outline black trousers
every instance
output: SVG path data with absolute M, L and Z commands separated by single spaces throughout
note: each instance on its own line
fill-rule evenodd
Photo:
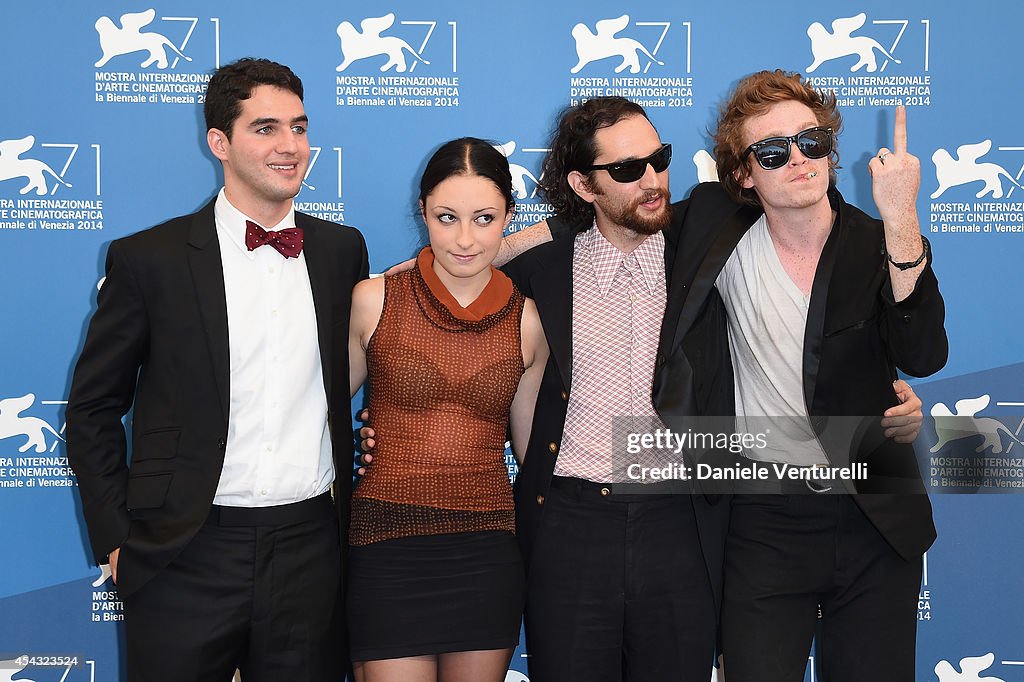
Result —
M 821 682 L 912 682 L 915 678 L 917 607 L 922 561 L 905 561 L 888 544 L 849 495 L 734 495 L 725 560 L 724 604 L 722 618 L 725 673 L 728 682 L 802 682 L 812 641 L 817 631 L 816 662 Z
M 128 682 L 229 682 L 236 668 L 241 670 L 243 682 L 323 682 L 344 680 L 345 666 L 341 603 L 341 558 L 337 516 L 328 494 L 297 504 L 265 509 L 241 509 L 214 507 L 207 521 L 177 559 L 144 586 L 124 599 Z
M 546 498 L 544 515 L 527 575 L 526 634 L 530 682 L 708 682 L 714 656 L 716 615 L 708 573 L 702 556 L 691 499 L 685 495 L 602 495 L 600 484 L 556 477 Z

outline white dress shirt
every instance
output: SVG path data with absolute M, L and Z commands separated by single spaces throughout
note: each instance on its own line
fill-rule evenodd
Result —
M 327 491 L 334 477 L 331 444 L 327 421 L 328 412 L 312 293 L 305 257 L 286 258 L 269 244 L 250 251 L 245 247 L 246 216 L 229 203 L 222 188 L 214 208 L 224 274 L 230 356 L 229 428 L 222 472 L 213 504 L 228 506 L 261 507 L 298 502 Z M 271 231 L 295 226 L 294 209 L 278 225 L 262 227 Z

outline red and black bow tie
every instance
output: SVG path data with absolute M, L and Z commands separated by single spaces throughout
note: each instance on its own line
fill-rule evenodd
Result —
M 303 229 L 297 227 L 284 229 L 276 231 L 268 231 L 254 222 L 246 220 L 246 228 L 245 243 L 249 252 L 265 244 L 269 244 L 286 258 L 295 258 L 301 253 L 303 246 Z

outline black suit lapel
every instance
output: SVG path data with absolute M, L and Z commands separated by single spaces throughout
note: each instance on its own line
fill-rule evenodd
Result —
M 821 356 L 825 316 L 831 278 L 841 249 L 840 245 L 843 239 L 842 228 L 841 209 L 833 187 L 828 194 L 833 208 L 837 211 L 835 221 L 821 253 L 814 277 L 808 309 L 805 331 L 803 363 L 803 386 L 806 405 L 810 414 L 814 414 L 814 399 Z
M 304 229 L 304 251 L 317 323 L 318 337 L 325 390 L 329 402 L 331 398 L 333 345 L 331 307 L 333 282 L 331 264 L 327 256 L 328 250 L 322 246 L 322 235 L 317 224 L 304 215 L 296 212 L 295 216 L 296 226 Z
M 214 211 L 215 199 L 193 216 L 189 232 L 188 243 L 191 248 L 188 259 L 199 309 L 206 334 L 217 388 L 225 420 L 229 414 L 230 386 L 230 359 L 226 302 L 223 268 L 219 243 L 217 238 Z
M 665 350 L 671 342 L 676 326 L 671 320 L 677 320 L 685 297 L 687 286 L 683 280 L 686 272 L 686 259 L 682 254 L 686 248 L 680 244 L 682 229 L 689 201 L 672 204 L 672 221 L 669 227 L 663 231 L 665 242 L 664 258 L 665 262 L 666 304 L 659 335 L 659 350 Z
M 696 254 L 686 248 L 685 239 L 677 250 L 676 262 L 673 268 L 673 282 L 670 288 L 678 296 L 686 294 L 674 330 L 669 323 L 662 327 L 661 351 L 666 357 L 678 348 L 708 296 L 727 260 L 742 237 L 761 214 L 760 208 L 739 205 L 723 222 L 706 254 L 692 279 L 689 292 L 679 288 L 680 280 L 684 283 L 689 272 L 693 272 L 692 261 L 688 268 L 684 260 L 695 258 Z M 671 321 L 666 310 L 666 323 Z
M 761 213 L 755 207 L 730 205 L 731 209 L 726 217 L 719 219 L 710 214 L 705 215 L 690 206 L 689 220 L 711 221 L 712 225 L 695 225 L 683 231 L 677 247 L 673 266 L 665 317 L 662 327 L 652 393 L 654 406 L 662 417 L 694 415 L 699 411 L 696 400 L 694 372 L 682 343 L 710 295 L 718 275 L 738 242 Z
M 565 387 L 569 389 L 571 382 L 573 269 L 574 237 L 570 236 L 556 241 L 557 252 L 547 267 L 541 269 L 532 276 L 532 286 L 534 291 L 538 293 L 535 300 L 552 356 L 555 360 Z M 553 291 L 553 295 L 546 294 Z

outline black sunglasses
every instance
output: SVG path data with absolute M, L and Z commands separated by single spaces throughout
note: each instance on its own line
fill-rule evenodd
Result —
M 607 170 L 611 178 L 618 183 L 627 183 L 639 180 L 644 174 L 649 164 L 657 174 L 667 170 L 672 158 L 672 149 L 671 144 L 664 144 L 659 150 L 644 158 L 629 160 L 606 164 L 592 165 L 581 169 L 582 173 L 597 170 Z
M 744 151 L 743 160 L 753 152 L 759 165 L 766 170 L 774 170 L 782 167 L 789 162 L 791 154 L 791 143 L 796 143 L 802 155 L 810 159 L 818 159 L 829 155 L 833 150 L 833 132 L 831 128 L 823 127 L 814 127 L 802 131 L 792 136 L 770 137 L 752 144 Z

